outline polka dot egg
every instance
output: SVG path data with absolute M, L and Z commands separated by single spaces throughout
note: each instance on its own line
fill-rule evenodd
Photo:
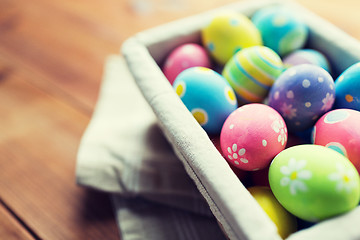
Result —
M 235 53 L 241 49 L 257 45 L 262 45 L 262 42 L 260 34 L 258 30 L 254 25 L 249 18 L 242 14 L 238 13 L 228 12 L 224 12 L 213 17 L 208 25 L 201 30 L 202 41 L 204 46 L 207 48 L 211 55 L 219 64 L 224 65 Z
M 359 126 L 360 120 L 360 112 L 355 110 L 349 109 L 337 109 L 329 112 L 324 115 L 318 120 L 313 129 L 312 140 L 314 144 L 322 145 L 332 149 L 342 154 L 348 158 L 354 165 L 360 173 L 360 130 Z
M 164 74 L 167 78 L 171 84 L 172 84 L 179 73 L 186 69 L 191 67 L 200 66 L 210 68 L 211 64 L 210 59 L 205 49 L 201 46 L 197 44 L 193 43 L 188 43 L 179 46 L 172 51 L 166 59 L 164 65 L 163 70 Z
M 220 142 L 222 153 L 230 164 L 240 169 L 249 171 L 262 169 L 269 165 L 274 156 L 284 149 L 287 142 L 287 129 L 283 119 L 277 111 L 266 105 L 258 103 L 243 105 L 243 106 L 235 110 L 226 120 L 221 131 L 220 138 Z
M 335 98 L 335 87 L 334 82 L 330 74 L 322 68 L 314 65 L 306 64 L 296 66 L 292 67 L 283 72 L 276 81 L 270 91 L 269 96 L 269 105 L 278 111 L 284 119 L 287 125 L 289 132 L 294 132 L 303 131 L 312 127 L 320 116 L 328 111 L 332 108 Z
M 185 105 L 205 131 L 210 134 L 219 134 L 222 126 L 229 114 L 237 108 L 237 101 L 233 90 L 222 76 L 216 72 L 208 68 L 202 67 L 192 67 L 181 72 L 174 81 L 173 87 Z
M 313 49 L 299 49 L 286 56 L 283 60 L 284 65 L 288 68 L 289 67 L 298 65 L 303 64 L 312 64 L 323 68 L 327 71 L 330 72 L 330 65 L 325 55 L 318 51 Z
M 360 111 L 360 80 L 359 82 L 360 76 L 360 63 L 356 63 L 351 66 L 344 71 L 335 81 L 336 93 L 335 108 L 348 108 Z
M 264 8 L 258 11 L 253 15 L 252 20 L 255 25 L 259 30 L 261 34 L 264 45 L 271 48 L 281 56 L 288 54 L 293 51 L 301 48 L 304 46 L 308 36 L 308 28 L 306 24 L 298 17 L 294 13 L 294 11 L 288 11 L 290 10 L 285 8 L 276 6 L 274 7 L 270 7 Z
M 268 94 L 268 93 L 276 78 L 280 75 L 283 70 L 282 62 L 279 56 L 271 49 L 263 46 L 254 46 L 242 50 L 236 53 L 226 64 L 222 72 L 222 74 L 230 84 L 235 91 L 239 100 L 239 103 L 245 103 L 262 102 Z
M 294 215 L 301 219 L 311 222 L 316 222 L 344 213 L 353 209 L 358 205 L 360 197 L 360 178 L 358 172 L 348 159 L 339 153 L 323 146 L 307 144 L 288 148 L 278 154 L 271 163 L 269 170 L 269 180 L 271 189 L 276 198 L 284 208 Z

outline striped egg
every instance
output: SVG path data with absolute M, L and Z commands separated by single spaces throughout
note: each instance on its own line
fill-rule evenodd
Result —
M 274 51 L 267 47 L 263 46 L 255 46 L 246 48 L 236 53 L 226 64 L 222 72 L 222 74 L 236 92 L 240 104 L 256 102 L 262 102 L 267 95 L 276 78 L 280 75 L 283 69 L 282 60 Z

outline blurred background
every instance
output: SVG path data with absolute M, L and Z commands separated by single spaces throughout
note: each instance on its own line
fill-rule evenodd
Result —
M 230 3 L 235 0 L 96 0 L 0 0 L 0 239 L 120 239 L 110 202 L 106 194 L 82 188 L 76 185 L 75 175 L 76 155 L 81 138 L 91 118 L 98 97 L 105 59 L 111 54 L 118 54 L 123 41 L 137 32 L 164 23 Z M 360 41 L 360 23 L 354 20 L 358 13 L 359 5 L 358 0 L 297 0 L 300 4 L 337 26 Z

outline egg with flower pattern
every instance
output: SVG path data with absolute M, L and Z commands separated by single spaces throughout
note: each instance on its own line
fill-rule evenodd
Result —
M 197 121 L 208 134 L 219 134 L 222 126 L 225 120 L 231 112 L 233 112 L 237 107 L 237 102 L 234 91 L 222 76 L 213 70 L 203 67 L 192 67 L 181 72 L 176 78 L 173 84 L 174 89 L 182 101 Z
M 307 64 L 301 64 L 290 68 L 283 72 L 275 82 L 270 91 L 268 100 L 270 106 L 277 110 L 283 117 L 287 125 L 289 132 L 297 132 L 306 130 L 312 127 L 319 117 L 331 109 L 335 100 L 335 86 L 332 76 L 325 70 L 318 66 Z
M 287 128 L 280 114 L 270 107 L 266 105 L 257 103 L 244 105 L 232 112 L 226 120 L 221 130 L 220 139 L 221 151 L 228 162 L 233 166 L 240 169 L 248 171 L 253 171 L 265 168 L 269 165 L 271 160 L 281 151 L 285 148 L 287 141 Z
M 350 161 L 343 155 L 331 149 L 317 145 L 305 144 L 288 148 L 277 155 L 273 160 L 269 169 L 269 181 L 271 189 L 280 204 L 291 213 L 301 219 L 311 222 L 316 222 L 350 211 L 358 205 L 360 198 L 360 178 L 358 172 Z

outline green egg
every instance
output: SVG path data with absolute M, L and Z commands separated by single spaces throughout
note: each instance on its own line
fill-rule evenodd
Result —
M 273 160 L 270 166 L 269 173 L 269 180 L 271 189 L 277 199 L 285 209 L 301 219 L 312 222 L 316 222 L 350 211 L 358 205 L 360 198 L 360 178 L 356 169 L 350 161 L 341 154 L 331 149 L 322 146 L 306 144 L 304 145 L 299 145 L 286 149 L 278 154 Z

